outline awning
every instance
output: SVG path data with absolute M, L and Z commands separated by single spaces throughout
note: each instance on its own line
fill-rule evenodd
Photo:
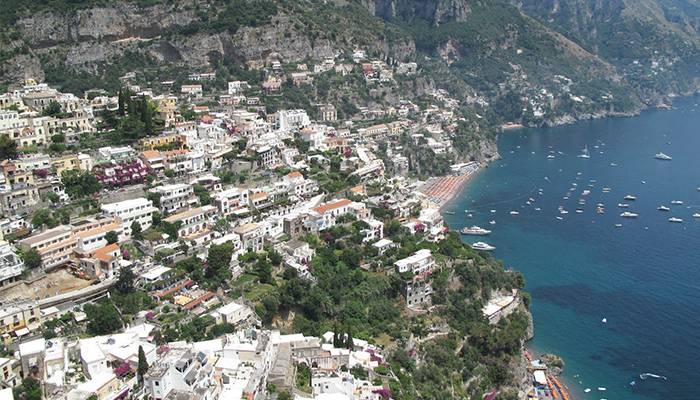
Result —
M 29 334 L 30 333 L 29 329 L 25 328 L 22 328 L 17 330 L 16 329 L 15 334 L 19 337 L 21 337 Z

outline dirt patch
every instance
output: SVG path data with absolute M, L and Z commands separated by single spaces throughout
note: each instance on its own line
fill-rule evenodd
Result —
M 90 286 L 91 282 L 90 280 L 80 278 L 72 274 L 68 269 L 62 268 L 50 272 L 36 280 L 22 281 L 12 286 L 0 291 L 0 302 L 15 300 L 35 300 L 55 296 L 55 295 L 69 292 Z

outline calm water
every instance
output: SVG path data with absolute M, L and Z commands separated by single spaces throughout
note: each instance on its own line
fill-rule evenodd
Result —
M 447 209 L 456 211 L 456 215 L 445 215 L 447 221 L 454 230 L 473 223 L 494 231 L 486 238 L 462 238 L 472 242 L 482 239 L 497 247 L 493 254 L 524 273 L 533 302 L 536 336 L 531 345 L 538 352 L 554 352 L 566 358 L 565 378 L 578 399 L 700 399 L 700 219 L 694 220 L 692 213 L 700 211 L 700 107 L 696 108 L 699 98 L 679 102 L 673 111 L 649 111 L 636 118 L 602 120 L 549 129 L 530 129 L 503 134 L 498 145 L 503 158 L 478 175 Z M 621 218 L 618 203 L 630 203 L 628 210 L 640 214 L 635 220 Z M 653 156 L 660 151 L 673 156 L 672 162 L 655 160 Z M 666 376 L 668 380 L 638 378 L 645 372 Z M 591 159 L 577 158 L 586 144 L 590 152 Z M 605 214 L 596 214 L 596 203 L 605 204 Z M 668 223 L 671 216 L 685 219 L 682 224 Z M 627 193 L 637 196 L 636 202 L 622 200 Z M 661 204 L 671 207 L 671 212 L 656 211 Z M 475 210 L 472 219 L 466 218 L 465 209 Z M 684 206 L 671 205 L 671 200 L 683 200 Z M 562 216 L 557 209 L 562 205 L 569 213 Z M 611 193 L 603 193 L 602 187 L 611 187 Z M 570 199 L 562 199 L 572 187 Z M 581 197 L 587 201 L 583 207 L 578 204 Z M 517 216 L 509 215 L 511 209 L 520 212 Z M 581 196 L 584 189 L 591 190 L 589 195 Z M 525 204 L 531 196 L 535 200 L 531 205 Z M 555 159 L 546 158 L 554 150 Z M 584 213 L 574 212 L 580 206 Z

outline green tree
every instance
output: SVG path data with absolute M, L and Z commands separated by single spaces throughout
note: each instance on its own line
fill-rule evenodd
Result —
M 118 312 L 111 302 L 105 299 L 104 299 L 95 304 L 86 304 L 84 307 L 88 322 L 87 328 L 89 333 L 96 335 L 104 335 L 112 333 L 121 329 L 122 325 L 121 318 Z
M 148 363 L 146 359 L 145 353 L 141 345 L 139 345 L 138 354 L 138 360 L 137 373 L 139 385 L 143 384 L 145 374 L 147 373 L 149 367 Z
M 18 154 L 17 149 L 17 144 L 6 135 L 0 135 L 0 159 L 7 160 L 13 159 L 17 158 Z
M 20 257 L 24 264 L 26 268 L 31 270 L 36 269 L 42 266 L 42 260 L 41 256 L 36 249 L 30 248 L 31 249 L 22 250 L 20 253 Z
M 117 112 L 119 116 L 124 116 L 126 112 L 126 95 L 122 89 L 120 88 L 118 92 L 118 108 Z
M 214 225 L 214 230 L 220 233 L 224 233 L 227 232 L 230 227 L 230 224 L 226 218 L 219 218 Z
M 135 289 L 134 287 L 135 275 L 131 268 L 127 267 L 122 267 L 119 272 L 119 276 L 115 285 L 116 290 L 123 294 L 133 293 Z
M 208 251 L 207 264 L 208 265 L 204 276 L 216 287 L 231 277 L 230 265 L 232 256 L 234 251 L 234 247 L 232 243 L 228 242 L 220 245 L 211 245 Z
M 38 209 L 34 214 L 31 221 L 33 226 L 40 227 L 44 225 L 50 228 L 56 227 L 58 225 L 58 221 L 52 216 L 51 212 L 47 209 Z
M 42 110 L 42 116 L 55 116 L 61 113 L 61 106 L 57 101 L 53 100 L 51 100 L 49 104 Z
M 22 381 L 21 385 L 13 389 L 13 393 L 16 400 L 42 400 L 42 391 L 40 382 L 36 379 L 31 377 L 25 377 Z
M 54 192 L 50 192 L 47 194 L 47 198 L 51 203 L 55 204 L 59 202 L 60 200 L 60 198 L 58 194 Z
M 110 231 L 105 234 L 105 238 L 108 244 L 110 244 L 117 243 L 119 239 L 118 236 L 117 232 L 113 231 Z
M 133 239 L 138 240 L 143 240 L 142 229 L 141 225 L 138 221 L 134 221 L 131 225 L 130 227 L 132 236 Z
M 97 192 L 101 189 L 101 184 L 93 174 L 87 171 L 84 171 L 75 169 L 73 170 L 67 170 L 62 172 L 61 177 L 61 181 L 65 188 L 66 193 L 72 198 L 80 198 L 91 195 Z
M 207 205 L 211 204 L 212 200 L 211 196 L 205 187 L 201 185 L 195 184 L 193 187 L 194 194 L 198 197 L 201 206 L 206 205 Z
M 261 283 L 266 283 L 270 284 L 274 282 L 272 275 L 272 266 L 270 262 L 264 257 L 260 257 L 257 262 L 255 266 L 255 272 L 259 279 Z

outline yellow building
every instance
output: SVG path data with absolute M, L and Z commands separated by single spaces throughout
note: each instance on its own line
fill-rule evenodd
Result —
M 141 148 L 145 150 L 153 150 L 158 148 L 162 146 L 176 146 L 172 149 L 186 149 L 186 137 L 180 134 L 170 134 L 168 135 L 163 135 L 155 137 L 152 137 L 141 139 L 140 144 Z
M 81 162 L 76 155 L 72 154 L 59 157 L 51 161 L 53 167 L 56 171 L 57 175 L 61 176 L 62 172 L 68 170 L 81 169 Z
M 0 334 L 2 334 L 4 341 L 7 341 L 8 335 L 13 334 L 18 336 L 23 334 L 22 330 L 29 327 L 33 328 L 38 327 L 41 322 L 41 313 L 38 305 L 33 303 L 27 303 L 29 304 L 15 305 L 9 305 L 0 309 Z M 26 329 L 23 333 L 26 334 Z

